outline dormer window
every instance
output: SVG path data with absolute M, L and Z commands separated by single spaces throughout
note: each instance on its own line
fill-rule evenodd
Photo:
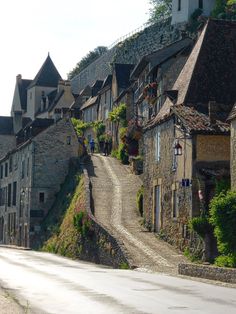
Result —
M 199 9 L 203 10 L 203 0 L 199 0 Z
M 178 0 L 178 11 L 181 11 L 181 0 Z

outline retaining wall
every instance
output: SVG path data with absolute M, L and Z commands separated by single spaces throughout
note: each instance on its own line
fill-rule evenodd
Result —
M 97 221 L 92 212 L 91 207 L 91 191 L 90 180 L 86 169 L 83 168 L 86 197 L 85 206 L 86 210 L 92 222 L 93 235 L 92 240 L 88 241 L 84 243 L 85 248 L 84 252 L 81 257 L 81 258 L 97 263 L 114 267 L 115 268 L 120 268 L 130 266 L 130 263 L 125 253 L 121 243 L 120 243 Z
M 178 273 L 182 275 L 202 278 L 219 281 L 236 284 L 236 269 L 227 268 L 211 266 L 203 265 L 190 264 L 186 264 L 180 263 L 178 269 Z

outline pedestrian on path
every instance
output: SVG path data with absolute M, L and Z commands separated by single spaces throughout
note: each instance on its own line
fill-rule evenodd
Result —
M 94 153 L 95 145 L 95 143 L 93 137 L 90 141 L 90 151 L 92 155 Z
M 107 156 L 108 156 L 109 150 L 109 143 L 107 139 L 106 138 L 104 145 L 104 155 Z

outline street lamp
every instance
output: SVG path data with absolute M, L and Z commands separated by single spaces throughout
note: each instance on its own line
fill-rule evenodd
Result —
M 176 141 L 174 148 L 174 155 L 177 156 L 181 156 L 182 154 L 182 147 L 179 142 L 180 141 Z

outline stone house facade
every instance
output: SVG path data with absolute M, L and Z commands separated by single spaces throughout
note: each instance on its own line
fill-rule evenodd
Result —
M 78 157 L 79 145 L 78 139 L 75 131 L 69 118 L 66 117 L 56 122 L 54 120 L 42 119 L 37 119 L 30 124 L 18 134 L 18 145 L 0 160 L 0 167 L 1 171 L 0 182 L 0 242 L 6 244 L 13 244 L 26 247 L 32 247 L 37 240 L 37 236 L 40 231 L 40 224 L 55 200 L 56 194 L 60 189 L 60 184 L 62 184 L 68 172 L 70 160 Z
M 229 124 L 226 120 L 236 100 L 235 83 L 235 76 L 236 64 L 234 56 L 236 51 L 234 44 L 236 37 L 236 23 L 210 19 L 205 26 L 194 47 L 186 63 L 171 90 L 167 91 L 167 98 L 160 110 L 155 117 L 148 121 L 144 129 L 144 197 L 145 219 L 148 226 L 156 232 L 161 232 L 168 241 L 182 248 L 192 243 L 193 239 L 188 230 L 188 221 L 193 217 L 208 211 L 210 199 L 214 196 L 217 181 L 230 179 L 230 129 Z M 233 164 L 231 159 L 231 170 Z M 227 55 L 227 60 L 223 61 Z
M 143 57 L 135 67 L 131 74 L 132 87 L 134 91 L 134 101 L 136 108 L 136 115 L 142 120 L 142 124 L 145 125 L 150 118 L 158 113 L 166 98 L 166 92 L 172 88 L 186 61 L 191 51 L 193 41 L 189 38 L 184 38 L 173 43 L 160 50 L 153 52 L 153 53 Z

